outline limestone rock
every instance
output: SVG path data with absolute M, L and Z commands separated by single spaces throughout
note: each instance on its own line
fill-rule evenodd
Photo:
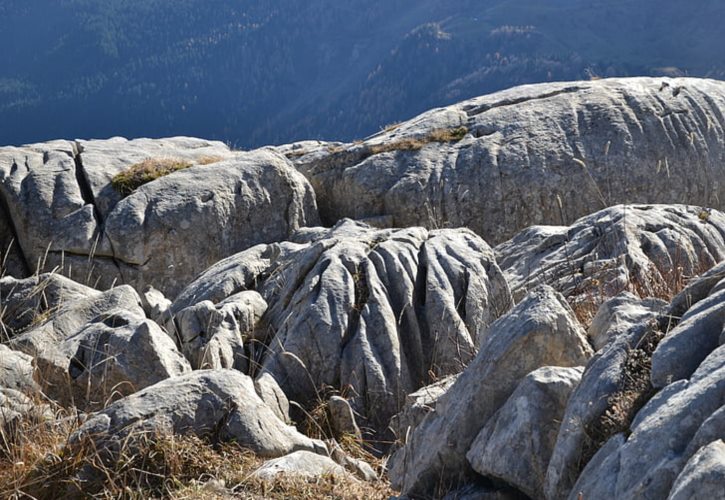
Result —
M 143 307 L 147 317 L 162 325 L 166 323 L 169 320 L 170 314 L 169 310 L 172 302 L 164 296 L 164 294 L 151 286 L 148 286 L 140 295 Z
M 262 400 L 275 414 L 280 420 L 286 423 L 290 423 L 290 417 L 289 412 L 290 404 L 285 394 L 279 386 L 275 379 L 269 373 L 263 373 L 254 380 L 255 389 L 258 395 Z
M 465 455 L 481 429 L 515 390 L 522 378 L 541 366 L 571 367 L 584 365 L 592 353 L 583 330 L 562 297 L 551 288 L 543 286 L 533 291 L 507 314 L 493 324 L 476 357 L 451 387 L 438 401 L 435 412 L 430 413 L 411 435 L 407 443 L 392 458 L 389 473 L 393 486 L 402 489 L 403 494 L 428 494 L 438 484 L 450 484 L 473 474 Z
M 641 299 L 629 292 L 622 293 L 604 302 L 597 311 L 588 330 L 588 334 L 596 351 L 602 348 L 611 340 L 623 334 L 636 325 L 655 318 L 666 311 L 668 304 L 663 300 L 655 298 L 649 298 Z
M 327 407 L 329 412 L 331 423 L 337 435 L 342 436 L 348 435 L 360 438 L 361 432 L 355 420 L 354 411 L 346 399 L 338 396 L 331 396 L 327 402 Z
M 665 337 L 658 346 L 652 357 L 652 382 L 655 387 L 660 388 L 674 381 L 689 378 L 708 354 L 721 344 L 722 331 L 725 327 L 725 263 L 714 268 L 685 289 L 674 301 L 670 316 L 677 317 L 679 303 L 686 303 L 690 305 L 677 324 Z
M 481 475 L 503 481 L 533 498 L 544 498 L 543 491 L 547 468 L 555 444 L 561 421 L 569 396 L 580 380 L 583 368 L 571 368 L 545 367 L 536 370 L 525 377 L 507 401 L 486 424 L 478 434 L 466 456 L 473 469 Z
M 278 457 L 302 450 L 325 454 L 327 450 L 324 443 L 310 439 L 283 423 L 275 414 L 257 395 L 251 378 L 234 370 L 200 370 L 164 380 L 120 400 L 92 416 L 70 439 L 70 445 L 78 445 L 90 438 L 100 450 L 104 450 L 112 456 L 119 451 L 125 440 L 146 432 L 172 433 L 177 434 L 192 433 L 199 436 L 216 438 L 222 441 L 233 441 L 263 457 Z
M 272 480 L 280 475 L 296 477 L 316 478 L 328 475 L 334 475 L 343 477 L 348 475 L 344 468 L 339 465 L 329 457 L 316 454 L 309 451 L 297 451 L 283 457 L 272 459 L 267 461 L 258 469 L 254 472 L 254 476 L 266 480 Z
M 331 224 L 343 217 L 388 216 L 394 226 L 468 227 L 493 244 L 501 243 L 525 227 L 536 224 L 565 224 L 603 207 L 624 203 L 688 203 L 724 210 L 723 157 L 725 153 L 725 83 L 713 80 L 685 78 L 629 78 L 525 85 L 433 110 L 358 143 L 326 147 L 304 147 L 289 155 L 314 186 L 324 223 Z
M 511 306 L 509 291 L 489 246 L 468 230 L 429 231 L 419 228 L 380 231 L 352 221 L 342 221 L 332 229 L 306 230 L 292 238 L 300 243 L 273 244 L 266 247 L 256 247 L 222 261 L 198 277 L 179 296 L 170 309 L 174 314 L 207 300 L 216 304 L 240 290 L 256 289 L 269 305 L 261 324 L 271 335 L 263 340 L 267 345 L 251 355 L 264 371 L 272 374 L 289 398 L 302 404 L 312 401 L 323 386 L 351 390 L 350 404 L 365 426 L 380 432 L 387 428 L 390 417 L 398 411 L 406 395 L 429 383 L 430 375 L 443 376 L 460 371 L 475 354 L 490 324 Z
M 496 247 L 497 258 L 508 279 L 515 297 L 521 296 L 528 289 L 540 283 L 549 284 L 559 291 L 577 308 L 593 302 L 597 304 L 624 291 L 634 292 L 641 297 L 670 295 L 686 277 L 699 275 L 725 258 L 725 214 L 712 210 L 704 220 L 701 207 L 681 205 L 621 205 L 608 208 L 582 218 L 569 227 L 531 227 L 516 235 L 513 239 Z
M 0 343 L 0 388 L 5 388 L 27 393 L 34 392 L 38 387 L 35 378 L 35 369 L 33 365 L 33 358 L 19 351 L 15 351 Z
M 409 433 L 414 431 L 427 414 L 435 410 L 438 399 L 445 394 L 457 379 L 458 374 L 454 374 L 427 386 L 423 387 L 412 393 L 406 396 L 404 406 L 400 412 L 390 419 L 390 427 L 398 441 L 404 444 Z
M 621 437 L 600 449 L 581 474 L 568 498 L 575 499 L 581 495 L 585 498 L 642 498 L 647 499 L 666 498 L 679 474 L 698 449 L 710 443 L 702 441 L 703 436 L 713 434 L 713 429 L 718 429 L 722 432 L 724 420 L 720 410 L 725 402 L 725 345 L 711 353 L 688 380 L 681 380 L 668 385 L 653 397 L 639 412 L 630 426 L 631 434 L 626 438 Z
M 678 477 L 667 500 L 711 500 L 723 495 L 723 488 L 725 484 L 725 441 L 717 440 L 699 450 L 688 462 Z

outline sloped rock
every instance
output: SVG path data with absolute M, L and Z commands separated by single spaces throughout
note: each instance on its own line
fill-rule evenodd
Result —
M 0 343 L 0 387 L 14 390 L 26 393 L 32 392 L 38 388 L 37 384 L 34 377 L 35 371 L 33 364 L 33 358 L 19 351 L 15 351 Z
M 393 486 L 401 489 L 404 494 L 429 494 L 438 485 L 454 484 L 473 473 L 465 456 L 478 433 L 515 390 L 522 378 L 541 366 L 583 366 L 592 353 L 583 330 L 562 297 L 549 287 L 543 286 L 533 291 L 508 313 L 493 324 L 476 357 L 451 387 L 438 401 L 435 412 L 430 413 L 415 430 L 406 444 L 392 458 L 389 473 Z
M 156 322 L 162 325 L 166 323 L 170 316 L 169 310 L 172 302 L 164 296 L 164 294 L 151 286 L 148 286 L 140 295 L 146 316 Z
M 536 370 L 525 377 L 507 401 L 486 424 L 478 434 L 466 456 L 473 469 L 481 475 L 503 481 L 533 498 L 544 498 L 543 491 L 547 468 L 555 444 L 561 421 L 569 396 L 581 379 L 583 368 L 544 367 Z
M 468 230 L 428 231 L 424 229 L 378 230 L 350 221 L 342 221 L 332 229 L 306 230 L 292 238 L 301 242 L 256 247 L 213 266 L 182 292 L 172 306 L 174 313 L 203 300 L 220 301 L 228 294 L 254 287 L 269 305 L 262 324 L 269 328 L 268 348 L 258 349 L 262 371 L 272 374 L 289 398 L 303 404 L 315 398 L 319 390 L 325 386 L 341 389 L 350 387 L 352 408 L 366 421 L 362 425 L 381 431 L 386 430 L 390 418 L 402 405 L 404 397 L 427 383 L 432 372 L 436 377 L 458 372 L 470 360 L 485 337 L 488 326 L 510 306 L 508 287 L 487 244 Z
M 691 446 L 701 438 L 700 430 L 708 434 L 712 419 L 725 403 L 725 345 L 713 351 L 689 379 L 672 383 L 655 395 L 638 413 L 630 427 L 631 434 L 603 447 L 585 468 L 568 498 L 642 498 L 647 499 L 666 498 L 678 476 L 690 459 L 704 443 Z
M 675 299 L 670 316 L 676 316 L 678 305 L 682 303 L 691 304 L 678 323 L 661 341 L 652 357 L 652 371 L 651 378 L 653 386 L 660 388 L 674 381 L 689 378 L 705 358 L 717 347 L 722 344 L 722 333 L 725 326 L 725 265 L 719 265 L 687 288 Z
M 2 313 L 2 322 L 7 338 L 11 337 L 55 312 L 65 304 L 76 300 L 96 297 L 100 296 L 100 292 L 55 273 L 45 273 L 22 279 L 17 279 L 9 276 L 0 279 L 0 300 L 3 306 Z
M 338 396 L 331 396 L 327 402 L 327 407 L 329 412 L 331 423 L 337 435 L 342 436 L 347 435 L 361 438 L 361 432 L 355 420 L 354 411 L 346 399 Z
M 421 388 L 414 392 L 406 396 L 404 406 L 400 412 L 391 418 L 389 426 L 397 440 L 404 444 L 409 433 L 413 431 L 425 417 L 429 413 L 435 410 L 438 399 L 447 392 L 456 380 L 459 374 L 457 374 L 446 377 L 439 381 Z
M 344 468 L 339 465 L 329 457 L 306 451 L 297 451 L 286 456 L 266 461 L 261 467 L 254 472 L 254 476 L 266 480 L 271 480 L 280 475 L 284 475 L 298 477 L 315 478 L 328 475 L 345 476 L 349 476 Z
M 314 195 L 309 184 L 283 156 L 269 150 L 246 153 L 231 152 L 222 144 L 187 138 L 125 140 L 117 138 L 106 141 L 52 142 L 15 148 L 0 148 L 0 200 L 6 214 L 5 231 L 0 227 L 0 238 L 17 240 L 27 276 L 39 266 L 41 270 L 58 268 L 60 273 L 104 289 L 120 283 L 130 284 L 140 291 L 150 284 L 172 297 L 199 273 L 221 259 L 257 244 L 283 240 L 300 227 L 318 221 Z M 188 160 L 192 166 L 143 185 L 123 199 L 110 184 L 111 178 L 122 169 L 144 159 L 170 157 Z M 7 246 L 9 241 L 0 241 L 0 246 Z
M 528 289 L 540 283 L 550 284 L 575 305 L 601 302 L 625 290 L 633 292 L 642 297 L 669 295 L 687 277 L 699 275 L 725 258 L 725 214 L 713 210 L 703 219 L 703 208 L 683 205 L 626 205 L 612 207 L 582 218 L 569 227 L 534 227 L 526 229 L 507 242 L 496 247 L 497 258 L 508 279 L 515 297 L 521 296 Z
M 23 420 L 39 423 L 53 418 L 53 413 L 48 406 L 30 397 L 22 392 L 12 389 L 4 387 L 0 387 L 0 430 L 3 434 L 4 446 L 10 445 L 11 433 L 5 434 L 9 429 L 10 431 L 18 421 Z
M 629 292 L 624 292 L 604 302 L 597 311 L 588 330 L 588 334 L 596 351 L 601 349 L 614 338 L 624 334 L 630 329 L 638 324 L 646 322 L 657 317 L 665 312 L 669 305 L 663 300 L 655 298 L 647 298 L 641 299 Z
M 327 147 L 304 147 L 289 155 L 315 188 L 323 221 L 329 225 L 343 217 L 388 216 L 394 226 L 469 227 L 491 243 L 500 243 L 527 226 L 538 224 L 564 224 L 604 207 L 624 203 L 689 203 L 724 210 L 723 160 L 725 146 L 725 84 L 709 79 L 629 78 L 527 85 L 480 97 L 426 113 L 358 143 Z
M 723 487 L 725 483 L 725 442 L 718 440 L 700 449 L 687 463 L 678 477 L 667 500 L 709 500 L 717 498 L 723 494 Z
M 286 396 L 274 378 L 269 373 L 263 373 L 254 380 L 255 389 L 258 395 L 262 400 L 275 414 L 282 421 L 286 423 L 290 423 L 289 409 L 290 405 Z
M 106 450 L 111 456 L 118 451 L 126 439 L 148 432 L 182 434 L 189 433 L 223 441 L 233 441 L 263 457 L 278 457 L 302 450 L 318 453 L 327 453 L 324 443 L 308 438 L 282 422 L 268 406 L 257 396 L 252 379 L 236 370 L 200 370 L 165 380 L 118 401 L 91 417 L 70 439 L 70 445 L 78 445 L 88 438 L 94 441 L 99 450 Z
M 175 333 L 181 344 L 182 350 L 195 369 L 209 369 L 232 368 L 247 372 L 249 366 L 249 354 L 245 349 L 245 342 L 256 337 L 254 331 L 268 305 L 256 291 L 243 291 L 230 296 L 217 304 L 207 300 L 199 302 L 176 313 L 169 327 Z

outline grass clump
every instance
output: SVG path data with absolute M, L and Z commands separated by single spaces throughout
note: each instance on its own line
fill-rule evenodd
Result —
M 434 129 L 425 136 L 414 138 L 405 138 L 395 141 L 370 146 L 372 154 L 376 154 L 394 151 L 414 151 L 422 149 L 427 144 L 435 142 L 442 143 L 457 142 L 463 139 L 468 132 L 467 127 L 462 126 L 450 129 Z
M 145 184 L 174 172 L 188 168 L 194 165 L 207 165 L 221 161 L 223 158 L 216 156 L 203 156 L 192 162 L 188 160 L 175 158 L 148 158 L 131 166 L 122 172 L 113 177 L 111 181 L 112 186 L 121 194 L 126 197 L 139 187 Z

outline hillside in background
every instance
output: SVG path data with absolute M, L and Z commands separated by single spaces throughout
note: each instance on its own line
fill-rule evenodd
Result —
M 718 0 L 689 3 L 670 0 L 501 0 L 448 2 L 441 0 L 272 0 L 264 2 L 247 0 L 0 0 L 0 144 L 24 143 L 60 137 L 154 136 L 193 135 L 219 139 L 244 148 L 311 138 L 348 140 L 374 133 L 386 124 L 408 118 L 424 110 L 523 83 L 591 78 L 600 76 L 677 75 L 725 77 L 725 34 L 720 22 L 725 16 L 725 4 Z

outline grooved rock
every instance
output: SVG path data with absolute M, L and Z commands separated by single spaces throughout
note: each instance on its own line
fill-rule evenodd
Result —
M 667 500 L 710 500 L 722 496 L 725 485 L 725 443 L 721 438 L 700 449 L 687 463 L 678 477 Z
M 725 206 L 725 161 L 725 82 L 688 78 L 625 78 L 521 86 L 430 111 L 356 144 L 305 145 L 287 153 L 316 189 L 322 220 L 329 225 L 343 217 L 361 218 L 387 216 L 393 226 L 468 227 L 491 243 L 500 243 L 527 226 L 538 224 L 565 224 L 601 208 L 622 203 L 688 203 L 724 210 Z M 465 138 L 455 129 L 466 126 Z
M 508 399 L 525 376 L 543 366 L 575 367 L 585 365 L 592 352 L 586 340 L 585 333 L 561 295 L 549 287 L 543 286 L 533 291 L 508 313 L 493 324 L 477 355 L 448 391 L 439 398 L 435 411 L 430 413 L 411 434 L 407 443 L 391 459 L 389 473 L 393 486 L 402 490 L 403 494 L 428 494 L 439 485 L 447 486 L 474 475 L 465 457 L 477 435 L 495 413 Z
M 454 374 L 434 383 L 421 388 L 405 397 L 405 404 L 401 411 L 391 418 L 390 427 L 396 439 L 404 444 L 409 432 L 411 432 L 417 427 L 427 414 L 435 410 L 438 399 L 447 392 L 457 379 L 458 374 Z
M 669 305 L 663 300 L 655 298 L 647 298 L 641 299 L 629 292 L 622 293 L 604 302 L 597 311 L 588 330 L 588 335 L 592 342 L 595 350 L 601 349 L 608 343 L 615 338 L 626 333 L 630 329 L 640 323 L 646 322 L 657 317 L 665 312 Z
M 30 275 L 38 265 L 42 270 L 60 268 L 58 272 L 94 286 L 109 288 L 114 283 L 130 284 L 140 291 L 150 284 L 173 297 L 201 271 L 221 259 L 257 244 L 283 240 L 300 227 L 319 222 L 313 191 L 308 183 L 283 156 L 270 150 L 243 153 L 230 151 L 223 144 L 188 138 L 126 140 L 116 138 L 104 141 L 54 142 L 28 146 L 0 148 L 0 215 L 4 220 L 0 227 L 0 246 L 6 248 L 14 239 L 23 265 L 20 276 Z M 113 175 L 139 161 L 164 158 L 183 159 L 193 166 L 157 179 L 140 187 L 123 199 L 110 184 Z
M 669 385 L 656 394 L 637 414 L 630 426 L 631 434 L 625 438 L 621 434 L 614 437 L 598 451 L 580 475 L 569 496 L 573 500 L 577 498 L 659 499 L 667 497 L 675 481 L 687 463 L 700 448 L 712 442 L 713 436 L 724 429 L 723 406 L 725 402 L 725 345 L 711 353 L 688 380 L 680 380 Z
M 331 229 L 302 230 L 294 239 L 301 242 L 257 247 L 220 262 L 207 271 L 181 293 L 171 309 L 174 314 L 204 300 L 217 301 L 242 289 L 256 288 L 269 306 L 263 320 L 271 333 L 266 348 L 256 348 L 263 371 L 272 374 L 289 398 L 304 404 L 315 398 L 319 390 L 327 386 L 350 389 L 352 408 L 365 420 L 361 425 L 381 432 L 386 429 L 391 416 L 398 412 L 406 395 L 429 383 L 431 373 L 436 377 L 458 372 L 473 358 L 478 347 L 485 339 L 488 326 L 511 306 L 508 287 L 488 245 L 473 233 L 464 229 L 431 231 L 420 228 L 393 230 L 376 230 L 359 223 L 343 221 Z
M 576 307 L 592 301 L 600 302 L 627 289 L 643 297 L 670 295 L 686 278 L 700 274 L 725 259 L 725 213 L 686 205 L 621 205 L 608 208 L 582 218 L 569 227 L 531 227 L 521 232 L 509 241 L 495 247 L 497 258 L 508 279 L 515 297 L 523 295 L 526 290 L 541 283 L 549 284 L 558 290 Z
M 678 323 L 665 337 L 658 346 L 652 357 L 652 371 L 651 378 L 653 386 L 660 388 L 674 381 L 689 378 L 708 354 L 724 342 L 722 333 L 725 328 L 725 262 L 712 269 L 686 288 L 675 300 L 675 304 L 686 303 L 691 304 Z M 680 316 L 673 306 L 670 316 Z
M 326 454 L 326 446 L 322 442 L 310 439 L 284 423 L 275 414 L 258 396 L 251 378 L 234 370 L 201 370 L 165 380 L 122 399 L 92 416 L 70 439 L 71 446 L 82 443 L 87 439 L 94 441 L 99 450 L 104 450 L 112 456 L 118 452 L 126 439 L 132 440 L 146 432 L 181 434 L 192 433 L 201 437 L 209 437 L 223 441 L 233 441 L 261 456 L 274 458 L 302 450 Z
M 483 476 L 495 478 L 515 487 L 532 498 L 544 498 L 543 488 L 548 465 L 568 398 L 580 380 L 583 368 L 544 367 L 534 371 L 524 378 L 506 402 L 486 424 L 478 434 L 466 456 L 473 469 Z

